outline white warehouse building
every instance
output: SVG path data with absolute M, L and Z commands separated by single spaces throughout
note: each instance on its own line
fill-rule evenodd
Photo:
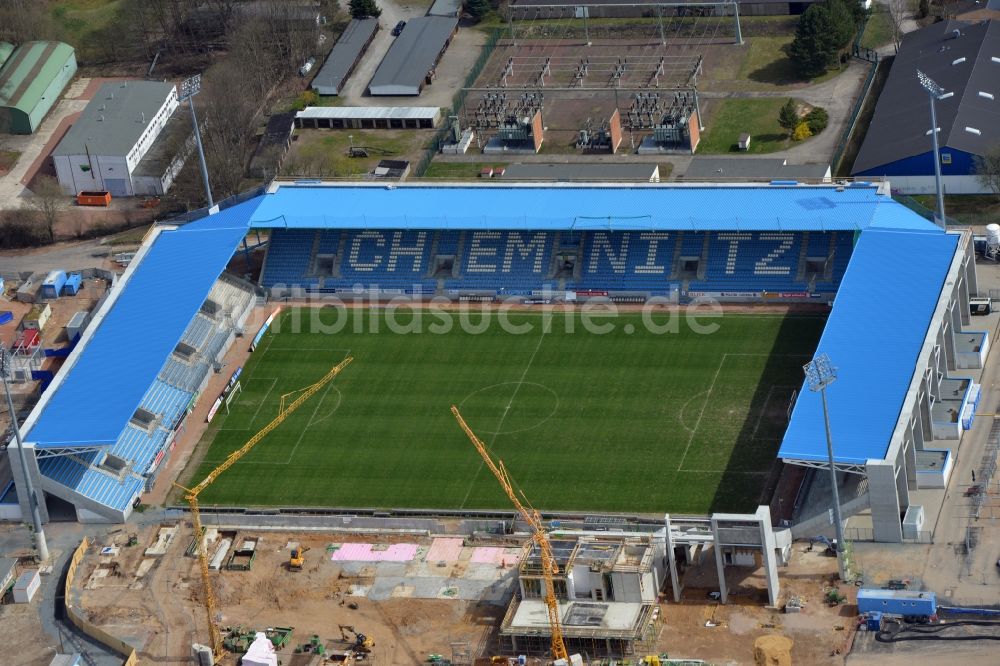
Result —
M 147 81 L 124 81 L 104 84 L 52 153 L 52 157 L 59 182 L 66 194 L 75 195 L 82 191 L 106 190 L 115 197 L 165 194 L 182 167 L 191 145 L 190 125 L 181 118 L 172 117 L 179 104 L 176 87 L 171 83 Z

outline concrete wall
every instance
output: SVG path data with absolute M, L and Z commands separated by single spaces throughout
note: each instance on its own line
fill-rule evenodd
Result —
M 85 155 L 54 156 L 53 161 L 56 170 L 57 178 L 65 194 L 75 195 L 84 190 L 108 190 L 105 179 L 125 179 L 128 183 L 128 192 L 123 196 L 129 196 L 133 194 L 128 166 L 125 157 L 102 156 L 94 155 L 89 156 Z

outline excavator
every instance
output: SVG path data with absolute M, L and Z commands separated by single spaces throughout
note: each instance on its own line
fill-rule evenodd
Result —
M 304 553 L 311 549 L 308 547 L 299 545 L 292 549 L 288 563 L 288 567 L 290 571 L 301 571 L 304 564 Z
M 374 640 L 363 633 L 358 633 L 352 625 L 338 625 L 342 641 L 351 644 L 353 650 L 359 653 L 370 653 L 375 645 Z

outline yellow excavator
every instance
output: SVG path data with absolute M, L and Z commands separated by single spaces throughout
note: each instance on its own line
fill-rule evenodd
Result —
M 292 549 L 288 564 L 289 571 L 301 571 L 304 564 L 304 553 L 311 549 L 308 547 L 299 545 Z
M 358 633 L 352 625 L 338 625 L 341 634 L 341 638 L 343 642 L 351 644 L 351 649 L 359 653 L 369 653 L 374 648 L 375 644 L 374 640 L 363 633 Z

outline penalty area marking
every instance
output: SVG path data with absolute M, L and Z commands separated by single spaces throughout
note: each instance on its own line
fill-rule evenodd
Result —
M 290 451 L 287 459 L 283 462 L 261 461 L 250 461 L 242 460 L 237 464 L 244 465 L 290 465 L 299 445 L 307 432 L 311 427 L 333 416 L 339 409 L 342 403 L 342 394 L 337 386 L 329 384 L 318 400 L 308 422 L 302 429 L 299 436 Z M 335 391 L 337 396 L 336 404 L 323 416 L 316 418 L 317 413 L 331 390 Z M 204 460 L 202 464 L 221 464 L 222 461 L 214 462 Z

